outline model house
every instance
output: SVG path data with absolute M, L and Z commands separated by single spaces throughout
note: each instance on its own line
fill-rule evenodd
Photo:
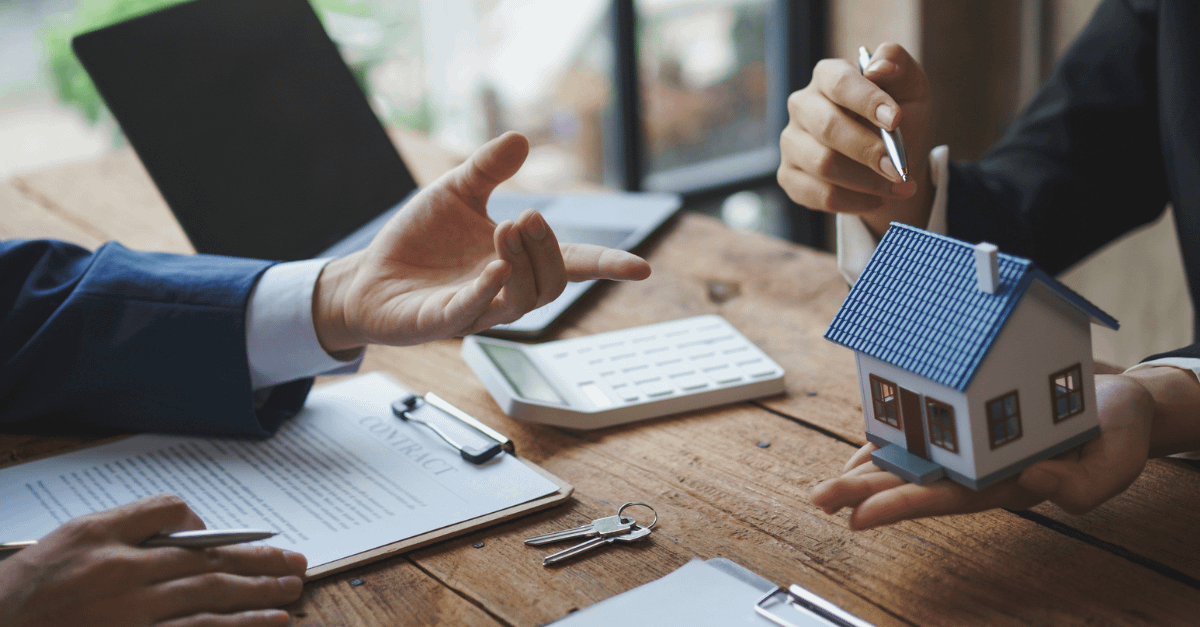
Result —
M 993 244 L 971 244 L 893 222 L 830 325 L 824 337 L 855 351 L 867 438 L 881 448 L 872 455 L 874 463 L 919 485 L 944 477 L 978 490 L 1099 435 L 1096 409 L 1090 323 L 1117 328 L 1118 322 L 1022 257 L 1001 254 Z

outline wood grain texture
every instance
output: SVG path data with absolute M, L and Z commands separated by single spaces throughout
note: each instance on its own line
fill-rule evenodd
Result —
M 1153 461 L 1129 490 L 1086 516 L 1072 518 L 1045 504 L 1025 514 L 1002 511 L 918 521 L 867 532 L 849 532 L 845 513 L 829 517 L 811 505 L 807 492 L 820 481 L 838 474 L 845 460 L 864 439 L 852 353 L 821 338 L 846 291 L 831 256 L 760 235 L 732 232 L 715 220 L 685 213 L 642 248 L 655 273 L 645 282 L 600 285 L 555 329 L 552 338 L 571 337 L 704 313 L 719 313 L 786 368 L 785 395 L 591 432 L 578 432 L 515 422 L 502 413 L 459 355 L 460 340 L 409 347 L 371 347 L 362 370 L 385 370 L 419 393 L 432 390 L 513 439 L 518 452 L 576 487 L 570 503 L 308 584 L 303 599 L 289 608 L 297 625 L 540 625 L 668 573 L 693 558 L 728 557 L 779 583 L 798 582 L 877 625 L 1189 625 L 1200 615 L 1200 549 L 1193 537 L 1200 524 L 1200 472 L 1175 461 Z M 20 230 L 77 229 L 71 237 L 124 238 L 131 247 L 181 250 L 182 235 L 131 152 L 101 160 L 27 175 L 0 189 L 0 208 L 21 207 Z M 653 536 L 639 544 L 614 546 L 551 569 L 540 564 L 550 548 L 527 548 L 525 537 L 587 522 L 633 499 L 653 504 L 661 516 Z M 93 438 L 0 434 L 0 466 L 93 442 Z M 404 155 L 423 183 L 460 161 L 398 134 Z
M 67 217 L 75 223 L 89 225 L 89 233 L 106 240 L 115 240 L 132 249 L 182 253 L 195 252 L 132 149 L 126 148 L 98 160 L 64 166 L 15 177 L 10 183 L 27 196 L 54 213 Z
M 0 239 L 27 238 L 41 238 L 56 239 L 75 243 L 90 249 L 94 248 L 103 242 L 103 233 L 92 229 L 89 224 L 81 224 L 70 221 L 67 217 L 55 214 L 7 183 L 0 183 Z

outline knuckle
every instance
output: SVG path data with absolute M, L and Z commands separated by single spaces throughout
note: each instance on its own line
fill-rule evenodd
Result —
M 817 149 L 817 153 L 813 159 L 811 167 L 814 174 L 823 179 L 830 179 L 835 177 L 838 173 L 837 154 L 835 151 L 826 146 L 822 146 Z
M 195 576 L 191 588 L 188 593 L 207 606 L 225 598 L 229 592 L 229 577 L 221 573 L 206 573 Z
M 831 76 L 830 85 L 830 89 L 832 93 L 846 93 L 851 82 L 855 77 L 843 67 L 842 69 Z
M 806 89 L 793 92 L 787 97 L 787 107 L 790 117 L 794 120 L 798 119 L 803 115 L 804 107 L 803 103 L 806 96 L 805 93 L 808 88 L 804 88 Z
M 839 121 L 834 115 L 822 115 L 813 120 L 813 127 L 811 130 L 822 144 L 829 145 L 833 140 L 836 135 Z
M 843 68 L 843 64 L 840 59 L 828 58 L 819 60 L 815 65 L 813 72 L 813 83 L 820 79 L 835 77 Z
M 110 535 L 110 526 L 107 519 L 97 514 L 90 514 L 70 520 L 62 526 L 63 532 L 69 537 L 78 542 L 96 543 L 108 539 Z

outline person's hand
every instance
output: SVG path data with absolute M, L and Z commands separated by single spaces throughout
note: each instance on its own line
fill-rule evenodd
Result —
M 781 135 L 781 164 L 777 173 L 778 182 L 794 201 L 811 209 L 858 214 L 878 238 L 893 220 L 924 228 L 928 224 L 934 189 L 929 175 L 927 133 L 932 115 L 932 100 L 928 80 L 922 68 L 900 45 L 887 43 L 878 46 L 864 75 L 855 62 L 838 59 L 824 59 L 815 66 L 810 84 L 788 97 L 789 123 Z M 880 135 L 880 127 L 890 130 L 901 128 L 908 155 L 909 180 L 905 183 L 892 164 Z
M 516 173 L 529 152 L 528 140 L 518 133 L 508 133 L 481 147 L 470 159 L 420 192 L 391 220 L 366 250 L 329 263 L 321 274 L 314 297 L 314 320 L 321 345 L 331 353 L 360 347 L 368 343 L 408 345 L 469 334 L 511 321 L 559 296 L 568 281 L 599 279 L 636 280 L 649 276 L 649 265 L 634 254 L 594 245 L 560 244 L 540 213 L 529 209 L 514 222 L 495 223 L 487 216 L 486 203 L 493 188 Z
M 306 563 L 302 554 L 266 547 L 239 546 L 205 549 L 138 547 L 140 543 L 157 534 L 205 527 L 180 498 L 165 493 L 110 510 L 72 519 L 33 545 L 0 562 L 0 624 L 10 627 L 81 625 L 92 627 L 136 627 L 146 625 L 165 627 L 285 627 L 290 619 L 286 611 L 271 609 L 296 601 L 301 594 Z
M 872 463 L 869 454 L 878 447 L 869 444 L 855 453 L 847 464 L 841 477 L 823 482 L 812 491 L 813 502 L 830 515 L 844 507 L 854 508 L 849 521 L 851 529 L 861 530 L 916 518 L 977 512 L 992 508 L 1025 509 L 1048 499 L 1070 514 L 1083 514 L 1127 488 L 1141 473 L 1150 452 L 1151 431 L 1155 412 L 1155 400 L 1148 389 L 1136 377 L 1124 375 L 1110 376 L 1097 375 L 1096 379 L 1098 416 L 1101 430 L 1100 436 L 1054 459 L 1033 464 L 1018 475 L 977 492 L 945 478 L 924 486 L 912 484 Z

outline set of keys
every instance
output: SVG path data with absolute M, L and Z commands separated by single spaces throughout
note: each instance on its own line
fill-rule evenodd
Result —
M 547 566 L 575 556 L 596 548 L 617 542 L 630 543 L 642 540 L 649 536 L 653 527 L 657 521 L 657 512 L 647 504 L 638 502 L 629 502 L 620 507 L 616 515 L 597 519 L 588 524 L 570 529 L 532 537 L 524 541 L 527 545 L 535 546 L 568 540 L 587 538 L 584 542 L 547 556 L 543 560 L 543 565 Z M 625 510 L 634 506 L 642 506 L 653 512 L 653 520 L 647 525 L 643 526 L 638 524 L 634 518 L 622 516 Z

